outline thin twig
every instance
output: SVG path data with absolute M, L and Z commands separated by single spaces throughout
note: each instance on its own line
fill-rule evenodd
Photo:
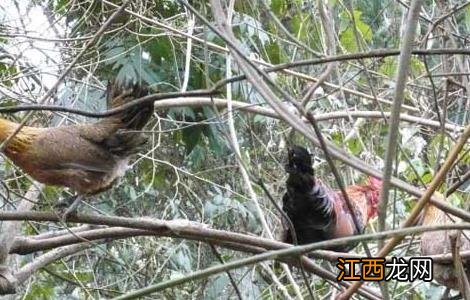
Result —
M 226 272 L 226 273 L 236 293 L 239 300 L 241 300 L 243 299 L 241 293 L 235 280 L 229 271 Z M 213 244 L 211 244 L 209 245 L 213 253 L 222 265 L 226 263 L 216 248 Z
M 396 76 L 396 82 L 394 92 L 394 103 L 392 107 L 392 111 L 386 145 L 387 143 L 384 161 L 384 166 L 380 196 L 378 207 L 378 231 L 382 231 L 386 229 L 387 215 L 389 192 L 391 186 L 390 181 L 392 176 L 394 159 L 396 155 L 399 124 L 399 116 L 403 100 L 408 74 L 410 69 L 411 53 L 418 20 L 419 13 L 421 8 L 422 0 L 415 0 L 411 3 L 406 24 L 406 29 L 402 41 L 402 46 L 398 64 L 398 70 Z M 383 248 L 383 241 L 379 241 L 379 248 Z
M 457 182 L 456 182 L 447 189 L 446 194 L 447 197 L 451 195 L 452 194 L 464 184 L 467 183 L 470 179 L 470 169 L 469 171 L 460 178 L 459 178 Z

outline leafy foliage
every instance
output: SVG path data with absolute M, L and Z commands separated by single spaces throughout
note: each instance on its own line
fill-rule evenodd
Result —
M 99 213 L 136 218 L 143 217 L 168 220 L 187 219 L 208 224 L 213 228 L 256 235 L 265 233 L 256 207 L 239 170 L 239 161 L 232 148 L 228 123 L 228 112 L 225 107 L 201 106 L 181 106 L 177 98 L 171 107 L 157 109 L 145 132 L 149 140 L 144 150 L 131 161 L 131 166 L 119 185 L 95 197 L 80 209 L 87 213 Z M 108 28 L 98 43 L 89 49 L 46 103 L 90 111 L 105 110 L 104 92 L 107 80 L 114 78 L 148 84 L 152 93 L 187 91 L 205 89 L 226 78 L 227 60 L 226 43 L 197 18 L 193 29 L 189 21 L 194 16 L 177 1 L 130 1 L 129 10 L 136 14 L 123 13 Z M 395 48 L 400 45 L 405 9 L 394 1 L 355 1 L 352 10 L 340 1 L 328 1 L 326 7 L 334 28 L 324 28 L 316 1 L 271 0 L 266 2 L 268 10 L 260 2 L 235 1 L 232 28 L 245 55 L 260 67 L 309 59 L 331 47 L 339 54 L 362 52 L 379 48 Z M 20 1 L 17 12 L 12 1 L 8 0 L 0 9 L 0 108 L 37 102 L 116 8 L 104 1 Z M 21 292 L 25 299 L 60 299 L 70 294 L 78 298 L 108 298 L 220 264 L 208 243 L 181 238 L 155 237 L 130 237 L 105 242 L 48 266 L 46 270 L 34 274 L 28 289 Z M 387 145 L 388 121 L 365 114 L 363 122 L 347 114 L 358 111 L 390 111 L 398 64 L 398 57 L 382 57 L 358 61 L 339 62 L 312 96 L 306 108 L 317 116 L 344 112 L 346 117 L 331 117 L 319 122 L 324 137 L 348 153 L 363 160 L 365 164 L 381 169 Z M 426 125 L 424 121 L 441 121 L 461 127 L 469 124 L 468 101 L 463 76 L 435 76 L 431 85 L 422 57 L 417 56 L 412 59 L 403 112 L 425 120 L 420 122 L 401 122 L 395 176 L 422 188 L 430 182 L 461 131 Z M 334 185 L 334 180 L 323 153 L 285 123 L 262 114 L 253 114 L 233 110 L 233 119 L 243 163 L 252 179 L 262 179 L 278 204 L 284 189 L 285 172 L 283 164 L 288 143 L 298 143 L 311 147 L 316 175 Z M 244 267 L 230 272 L 244 299 L 283 299 L 282 284 L 291 296 L 295 293 L 282 270 L 274 265 Z M 237 296 L 226 272 L 160 292 L 156 297 L 172 299 L 233 299 Z M 438 26 L 427 45 L 422 40 L 430 25 L 423 20 L 415 42 L 423 49 L 450 47 L 446 39 L 463 46 L 470 29 L 469 6 L 448 18 L 452 25 L 443 30 Z M 301 100 L 325 70 L 325 64 L 296 67 L 288 72 L 276 71 L 269 74 L 279 88 Z M 3 207 L 10 210 L 32 184 L 31 180 L 9 162 L 0 157 L 0 194 Z M 444 289 L 433 283 L 416 284 L 398 283 L 390 286 L 395 298 L 426 299 L 441 293 Z M 391 228 L 399 226 L 413 207 L 415 200 L 399 190 L 393 190 L 387 221 Z M 265 101 L 252 85 L 243 80 L 231 83 L 232 100 L 268 108 Z M 426 56 L 430 73 L 463 72 L 460 56 Z M 31 123 L 38 126 L 53 126 L 85 121 L 84 117 L 47 112 L 34 113 Z M 262 191 L 252 184 L 269 226 L 275 231 L 281 226 L 280 214 Z M 441 188 L 442 193 L 469 171 L 470 156 L 468 144 Z M 70 197 L 70 191 L 57 187 L 45 187 L 40 197 L 37 210 L 48 210 L 60 198 Z M 363 174 L 341 162 L 334 161 L 346 184 L 364 180 Z M 468 209 L 469 187 L 467 182 L 447 200 L 454 205 Z M 455 0 L 436 8 L 430 1 L 423 8 L 434 20 L 454 8 Z M 30 223 L 23 231 L 28 235 L 56 231 L 59 227 L 48 223 Z M 325 298 L 333 289 L 328 282 L 316 276 L 308 277 L 313 289 Z M 223 260 L 230 261 L 246 257 L 250 254 L 217 246 Z M 206 1 L 191 1 L 192 5 L 213 24 L 212 6 Z M 399 246 L 393 255 L 406 256 L 420 253 L 415 242 Z M 293 276 L 304 294 L 308 290 L 297 269 Z M 327 45 L 325 34 L 330 29 L 336 38 L 335 45 Z M 243 75 L 233 56 L 230 68 L 234 75 Z M 229 95 L 223 87 L 216 97 L 224 99 Z M 41 252 L 21 258 L 26 264 Z M 191 50 L 187 53 L 189 32 L 192 32 Z M 24 113 L 4 117 L 19 120 Z M 123 1 L 110 1 L 118 6 Z

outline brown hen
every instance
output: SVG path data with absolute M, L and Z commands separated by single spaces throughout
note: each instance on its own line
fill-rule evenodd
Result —
M 24 127 L 16 134 L 4 148 L 4 152 L 11 161 L 36 180 L 44 184 L 68 187 L 75 191 L 80 195 L 86 196 L 93 195 L 108 189 L 123 175 L 127 168 L 129 156 L 137 152 L 139 148 L 146 140 L 139 132 L 148 121 L 153 112 L 153 102 L 143 104 L 132 107 L 119 114 L 104 118 L 94 123 L 54 127 L 50 128 Z M 138 85 L 121 85 L 116 82 L 109 82 L 107 90 L 107 109 L 115 108 L 148 94 L 147 89 Z M 0 118 L 0 142 L 2 142 L 16 130 L 19 124 Z
M 452 253 L 451 239 L 453 235 L 460 240 L 460 251 L 466 250 L 470 250 L 470 230 L 463 231 L 447 230 L 448 231 L 426 232 L 421 235 L 421 254 L 424 256 Z M 462 293 L 466 292 L 462 288 L 466 283 L 465 275 L 470 279 L 470 259 L 462 260 L 454 254 L 454 263 L 439 263 L 435 262 L 433 265 L 433 278 L 439 283 L 451 289 L 461 290 Z M 428 225 L 449 224 L 453 223 L 448 215 L 433 205 L 428 205 L 424 212 L 423 225 Z M 460 221 L 455 218 L 455 221 Z M 461 270 L 462 266 L 464 270 Z

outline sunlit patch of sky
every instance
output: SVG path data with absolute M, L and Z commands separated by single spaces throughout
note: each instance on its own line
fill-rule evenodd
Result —
M 37 71 L 42 83 L 46 87 L 51 87 L 57 79 L 56 75 L 60 72 L 57 68 L 62 62 L 59 49 L 60 44 L 52 41 L 45 41 L 29 38 L 27 37 L 37 37 L 49 39 L 59 38 L 64 36 L 64 28 L 63 21 L 59 20 L 52 25 L 47 18 L 41 5 L 45 5 L 44 3 L 32 4 L 31 1 L 20 1 L 2 0 L 0 3 L 0 22 L 4 27 L 3 31 L 9 34 L 22 34 L 28 36 L 24 38 L 8 38 L 8 43 L 3 45 L 4 49 L 14 56 L 19 58 L 19 61 L 34 67 Z

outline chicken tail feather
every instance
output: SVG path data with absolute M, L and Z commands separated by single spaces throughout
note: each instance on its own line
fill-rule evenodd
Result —
M 138 84 L 120 83 L 116 80 L 113 80 L 108 83 L 107 90 L 107 103 L 108 109 L 113 109 L 133 101 L 136 99 L 141 98 L 148 95 L 148 89 L 144 85 Z M 141 130 L 149 120 L 153 112 L 154 105 L 152 101 L 133 106 L 116 116 L 120 119 L 123 124 L 124 129 L 133 130 Z

